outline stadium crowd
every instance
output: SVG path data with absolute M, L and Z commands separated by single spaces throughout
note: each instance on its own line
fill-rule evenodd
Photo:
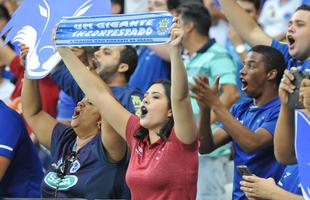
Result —
M 62 59 L 46 77 L 39 80 L 31 80 L 25 75 L 25 65 L 29 47 L 25 44 L 10 42 L 4 46 L 5 34 L 0 41 L 0 198 L 71 198 L 94 199 L 154 199 L 241 200 L 246 199 L 295 200 L 310 199 L 309 187 L 305 173 L 299 173 L 303 167 L 299 159 L 310 152 L 297 152 L 296 136 L 310 134 L 310 0 L 111 0 L 111 14 L 118 14 L 163 11 L 170 12 L 174 19 L 170 32 L 170 42 L 166 44 L 137 46 L 123 45 L 112 46 L 56 47 Z M 0 32 L 4 28 L 21 2 L 17 0 L 0 0 Z M 297 113 L 301 114 L 308 123 L 303 129 L 298 129 Z M 297 85 L 296 73 L 306 74 Z M 309 146 L 309 141 L 302 141 L 305 147 Z

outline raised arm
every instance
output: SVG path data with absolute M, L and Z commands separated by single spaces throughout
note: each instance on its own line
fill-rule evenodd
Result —
M 265 45 L 270 46 L 272 42 L 272 38 L 265 34 L 264 32 L 258 25 L 246 12 L 246 11 L 241 8 L 235 0 L 219 0 L 222 7 L 222 9 L 225 15 L 234 28 L 242 38 L 244 40 L 252 46 L 259 45 Z
M 83 99 L 85 95 L 76 82 L 72 76 L 63 62 L 61 62 L 51 71 L 50 76 L 59 87 L 60 88 L 67 94 L 72 97 L 72 98 L 76 104 L 77 103 Z M 76 56 L 87 66 L 89 66 L 88 58 L 87 54 L 86 49 L 85 47 L 71 47 L 71 49 Z
M 29 80 L 25 75 L 23 82 L 23 86 L 21 95 L 22 103 L 22 109 L 23 115 L 39 142 L 48 149 L 50 149 L 52 132 L 57 123 L 56 119 L 55 119 L 47 113 L 42 110 L 41 99 L 39 90 L 38 81 L 36 80 Z M 27 54 L 29 49 L 25 45 L 21 45 L 20 49 L 21 51 L 20 59 L 24 64 L 24 60 Z
M 281 101 L 281 106 L 278 120 L 276 126 L 274 140 L 274 151 L 276 159 L 281 163 L 286 164 L 291 164 L 296 163 L 295 146 L 295 135 L 294 114 L 294 110 L 288 107 L 288 94 L 293 92 L 295 86 L 291 82 L 294 78 L 292 74 L 287 70 L 285 70 L 281 83 L 279 87 L 279 94 Z
M 39 92 L 38 84 L 38 80 L 30 80 L 25 77 L 23 82 L 22 95 L 21 94 L 22 100 L 22 109 L 23 115 L 39 142 L 48 149 L 50 149 L 52 132 L 57 123 L 57 121 L 51 116 L 42 110 L 41 104 L 41 100 Z
M 131 114 L 124 108 L 120 104 L 111 94 L 109 88 L 104 81 L 100 79 L 98 75 L 86 69 L 84 65 L 71 50 L 67 47 L 58 47 L 57 49 L 65 64 L 69 70 L 73 77 L 85 94 L 90 100 L 99 110 L 100 113 L 104 120 L 112 126 L 118 134 L 120 134 L 126 140 L 125 134 L 127 122 Z
M 186 144 L 190 144 L 196 139 L 197 135 L 195 123 L 189 95 L 188 86 L 187 76 L 183 62 L 180 53 L 180 46 L 183 35 L 183 31 L 180 27 L 178 23 L 174 23 L 171 29 L 170 57 L 171 63 L 171 92 L 172 110 L 174 118 L 175 124 L 174 128 L 177 136 L 180 141 Z

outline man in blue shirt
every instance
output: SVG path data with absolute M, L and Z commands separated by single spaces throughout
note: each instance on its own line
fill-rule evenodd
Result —
M 294 77 L 290 71 L 286 70 L 279 88 L 279 95 L 281 99 L 281 106 L 279 118 L 277 124 L 277 128 L 275 140 L 275 144 L 277 145 L 275 149 L 275 154 L 277 158 L 281 163 L 288 164 L 295 164 L 297 161 L 295 153 L 295 122 L 294 117 L 295 109 L 288 107 L 288 95 L 294 91 L 296 87 L 292 82 L 294 79 Z M 277 45 L 279 49 L 282 47 L 282 51 L 285 55 L 287 57 L 288 67 L 295 67 L 299 70 L 305 71 L 310 70 L 310 41 L 309 37 L 310 33 L 310 6 L 305 5 L 300 7 L 299 7 L 293 16 L 288 28 L 287 38 L 289 43 L 288 47 L 283 46 L 284 45 L 273 40 L 273 45 Z M 298 57 L 293 58 L 293 55 L 298 55 L 303 56 L 304 60 L 297 60 Z M 297 36 L 300 37 L 305 36 L 301 41 L 297 40 Z M 298 134 L 308 134 L 310 131 L 306 131 Z M 310 144 L 305 143 L 306 147 Z M 304 79 L 304 82 L 309 80 Z M 307 106 L 304 104 L 305 108 Z M 301 97 L 298 99 L 302 99 Z
M 288 29 L 286 35 L 287 43 L 283 43 L 275 40 L 268 36 L 259 26 L 235 1 L 231 0 L 219 0 L 222 6 L 222 10 L 231 24 L 241 37 L 245 41 L 252 46 L 259 45 L 263 45 L 272 46 L 280 51 L 283 55 L 287 63 L 287 68 L 289 69 L 294 66 L 303 69 L 310 69 L 310 45 L 309 34 L 310 36 L 309 28 L 310 8 L 309 4 L 307 5 L 303 5 L 296 9 L 296 10 L 289 22 Z
M 295 135 L 294 110 L 288 106 L 288 94 L 293 92 L 296 87 L 292 83 L 294 76 L 289 71 L 293 66 L 300 70 L 310 69 L 310 41 L 309 37 L 310 33 L 310 7 L 308 2 L 296 9 L 289 22 L 288 26 L 288 30 L 286 34 L 287 44 L 274 40 L 265 34 L 259 26 L 248 16 L 246 12 L 239 7 L 235 1 L 231 0 L 219 0 L 222 6 L 223 11 L 228 19 L 235 29 L 249 44 L 254 45 L 262 44 L 272 46 L 278 49 L 284 55 L 287 65 L 287 70 L 285 72 L 282 83 L 279 88 L 279 95 L 281 99 L 281 106 L 275 134 L 275 155 L 278 161 L 284 164 L 293 164 L 297 162 L 295 152 Z M 303 134 L 307 134 L 307 131 Z
M 200 107 L 200 116 L 199 127 L 201 147 L 200 148 L 200 153 L 208 153 L 232 140 L 235 155 L 234 153 L 234 165 L 233 200 L 246 199 L 245 195 L 240 189 L 241 175 L 236 171 L 236 166 L 241 165 L 247 165 L 251 172 L 261 177 L 273 177 L 278 181 L 285 167 L 276 162 L 273 152 L 273 136 L 279 111 L 280 103 L 278 96 L 278 87 L 285 68 L 285 62 L 281 53 L 272 47 L 259 45 L 252 48 L 249 52 L 246 57 L 244 66 L 240 72 L 240 77 L 242 84 L 242 89 L 250 99 L 236 104 L 231 108 L 231 113 L 220 100 L 217 94 L 218 92 L 219 79 L 217 78 L 213 89 L 210 88 L 207 77 L 199 77 L 195 79 L 195 85 L 191 89 Z M 213 135 L 210 126 L 210 112 L 211 108 L 215 112 L 220 122 L 222 123 L 220 127 L 214 130 Z
M 0 196 L 5 197 L 36 198 L 40 197 L 40 186 L 43 176 L 42 167 L 35 148 L 27 132 L 26 128 L 20 115 L 16 112 L 7 106 L 5 104 L 1 99 L 0 102 L 0 125 L 1 129 L 0 134 Z
M 140 105 L 143 95 L 141 91 L 135 88 L 128 85 L 129 78 L 135 70 L 137 63 L 137 55 L 135 49 L 130 46 L 101 46 L 99 50 L 92 55 L 87 55 L 91 57 L 92 62 L 90 67 L 92 71 L 93 70 L 109 85 L 112 92 L 116 99 L 129 111 L 139 116 L 140 112 Z M 84 96 L 83 92 L 75 81 L 70 73 L 64 64 L 61 65 L 52 72 L 51 77 L 62 90 L 70 96 L 76 103 L 82 100 Z

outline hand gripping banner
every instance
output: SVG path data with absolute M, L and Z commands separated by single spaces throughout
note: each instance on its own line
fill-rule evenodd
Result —
M 301 111 L 297 110 L 295 110 L 295 150 L 298 163 L 299 175 L 304 199 L 306 200 L 310 200 L 310 146 L 310 120 L 306 115 L 306 114 Z
M 129 14 L 119 15 L 107 15 L 99 16 L 77 17 L 64 17 L 60 22 L 56 34 L 56 46 L 90 46 L 113 45 L 141 45 L 160 44 L 169 42 L 170 35 L 169 31 L 173 21 L 173 16 L 166 12 L 152 12 L 150 13 Z

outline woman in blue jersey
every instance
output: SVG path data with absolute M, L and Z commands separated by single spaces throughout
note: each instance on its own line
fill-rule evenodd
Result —
M 79 102 L 74 110 L 70 127 L 58 122 L 51 116 L 42 110 L 37 80 L 30 80 L 25 77 L 23 82 L 22 99 L 23 114 L 27 122 L 32 129 L 39 142 L 51 151 L 52 159 L 52 163 L 45 176 L 41 186 L 42 197 L 67 198 L 108 199 L 117 198 L 126 199 L 130 198 L 130 194 L 125 182 L 125 174 L 128 162 L 127 147 L 123 139 L 117 134 L 113 134 L 113 129 L 102 120 L 98 109 L 86 98 Z M 27 52 L 22 51 L 21 55 L 24 57 Z M 108 145 L 112 143 L 117 145 L 114 146 Z

